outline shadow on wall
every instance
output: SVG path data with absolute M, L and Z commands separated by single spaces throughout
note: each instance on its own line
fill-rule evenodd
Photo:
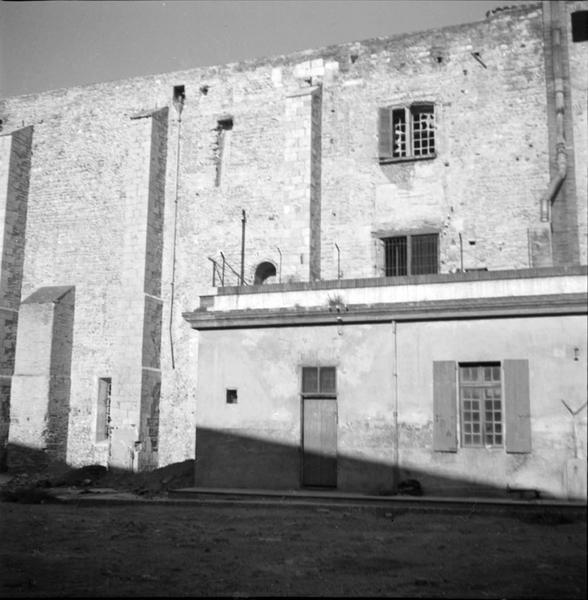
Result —
M 455 497 L 496 497 L 518 499 L 548 498 L 541 489 L 517 489 L 490 484 L 483 482 L 484 473 L 472 473 L 472 479 L 439 475 L 432 470 L 399 468 L 396 481 L 392 462 L 365 460 L 340 454 L 330 456 L 315 452 L 305 452 L 298 446 L 260 439 L 234 430 L 222 431 L 199 427 L 196 433 L 196 454 L 195 485 L 201 487 L 293 490 L 310 487 L 330 487 L 339 491 L 380 495 L 404 494 Z M 571 494 L 569 500 L 585 500 L 585 496 Z M 330 463 L 334 464 L 334 480 L 329 477 Z M 320 485 L 321 476 L 324 484 Z
M 170 489 L 194 486 L 194 460 L 188 460 L 149 471 L 135 472 L 118 468 L 108 468 L 97 464 L 74 468 L 61 461 L 53 459 L 46 451 L 28 448 L 11 443 L 8 448 L 13 464 L 15 456 L 25 458 L 24 462 L 10 467 L 9 475 L 13 476 L 12 487 L 23 488 L 56 487 L 64 486 L 112 488 L 142 494 L 155 494 Z
M 295 490 L 322 487 L 304 485 L 305 463 L 316 466 L 317 461 L 325 461 L 325 456 L 315 452 L 305 454 L 297 446 L 262 440 L 230 432 L 199 428 L 197 434 L 197 459 L 176 463 L 150 471 L 137 473 L 127 470 L 94 465 L 74 470 L 63 461 L 56 460 L 45 451 L 11 444 L 7 447 L 12 473 L 33 472 L 53 481 L 53 485 L 88 485 L 88 478 L 94 485 L 99 478 L 100 487 L 113 487 L 142 493 L 189 487 L 208 487 L 242 489 Z M 488 497 L 532 500 L 538 498 L 549 498 L 540 489 L 530 490 L 510 489 L 463 478 L 443 476 L 424 469 L 399 469 L 397 484 L 394 480 L 394 467 L 389 463 L 365 460 L 339 455 L 335 457 L 326 457 L 328 461 L 335 459 L 335 485 L 332 489 L 342 492 L 351 492 L 385 496 L 394 494 L 457 497 Z M 585 502 L 585 497 L 580 494 L 568 494 L 567 500 Z M 24 460 L 20 464 L 16 462 L 16 457 Z
M 13 451 L 7 454 L 8 467 L 15 461 L 17 465 L 32 460 L 30 467 L 42 467 L 49 462 L 66 462 L 70 407 L 71 367 L 75 306 L 75 288 L 71 286 L 52 286 L 39 288 L 20 305 L 15 369 L 10 388 L 10 419 L 8 439 L 13 445 Z M 28 449 L 33 443 L 37 447 L 46 449 L 42 454 L 31 455 Z

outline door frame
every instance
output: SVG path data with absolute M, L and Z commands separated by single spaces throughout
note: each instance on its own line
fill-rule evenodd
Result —
M 336 395 L 330 394 L 320 394 L 301 394 L 300 407 L 300 436 L 301 440 L 300 447 L 300 461 L 299 476 L 301 489 L 311 488 L 338 489 L 338 405 Z M 316 485 L 307 485 L 304 481 L 304 463 L 305 453 L 304 436 L 305 400 L 323 400 L 335 403 L 335 425 L 336 429 L 335 452 L 335 486 L 326 485 L 324 486 Z

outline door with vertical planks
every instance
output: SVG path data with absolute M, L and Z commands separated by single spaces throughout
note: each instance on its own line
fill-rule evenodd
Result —
M 303 401 L 302 410 L 303 416 L 302 431 L 303 451 L 302 482 L 304 486 L 317 487 L 337 487 L 337 405 L 335 387 L 335 369 L 331 367 L 308 367 L 303 369 Z

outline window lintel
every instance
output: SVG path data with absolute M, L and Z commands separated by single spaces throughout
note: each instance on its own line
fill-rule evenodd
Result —
M 396 237 L 411 237 L 421 235 L 440 235 L 440 228 L 430 227 L 422 227 L 424 228 L 412 229 L 385 229 L 375 230 L 371 232 L 372 239 L 381 240 L 385 238 Z

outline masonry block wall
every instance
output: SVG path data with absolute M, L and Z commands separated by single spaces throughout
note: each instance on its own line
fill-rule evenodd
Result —
M 12 399 L 8 462 L 12 466 L 23 464 L 46 465 L 56 462 L 62 464 L 66 463 L 69 434 L 71 372 L 75 302 L 75 289 L 68 287 L 46 287 L 38 290 L 22 303 L 20 308 L 15 365 L 15 373 L 12 379 Z
M 27 127 L 15 131 L 10 135 L 0 137 L 0 468 L 5 464 L 6 459 L 4 450 L 8 440 L 10 416 L 10 404 L 11 380 L 14 370 L 16 339 L 23 270 L 25 236 L 33 127 Z
M 43 286 L 76 286 L 67 461 L 76 464 L 111 461 L 128 469 L 162 464 L 194 457 L 198 337 L 180 315 L 194 308 L 212 284 L 212 262 L 227 257 L 226 284 L 234 284 L 240 271 L 242 211 L 247 212 L 244 276 L 250 283 L 258 263 L 273 262 L 281 282 L 369 277 L 383 273 L 377 240 L 401 232 L 438 231 L 440 272 L 469 268 L 506 269 L 532 266 L 530 233 L 539 221 L 539 199 L 549 184 L 552 155 L 547 115 L 549 74 L 544 54 L 545 11 L 541 3 L 497 12 L 481 22 L 419 33 L 346 44 L 265 59 L 145 77 L 1 100 L 0 115 L 7 133 L 34 126 L 21 299 Z M 418 101 L 434 104 L 436 153 L 435 158 L 381 165 L 378 156 L 378 109 L 385 106 L 408 106 Z M 570 124 L 573 134 L 578 256 L 564 259 L 586 263 L 586 44 L 573 44 L 568 30 Z M 112 378 L 111 441 L 96 441 L 98 379 Z M 187 94 L 180 123 L 172 102 L 173 87 L 183 85 Z M 569 28 L 569 13 L 587 2 L 566 2 L 563 21 Z
M 587 264 L 588 214 L 587 204 L 588 188 L 588 126 L 588 70 L 586 66 L 588 62 L 588 46 L 587 42 L 577 43 L 572 42 L 571 21 L 571 14 L 576 11 L 587 10 L 587 2 L 576 1 L 563 4 L 560 9 L 564 16 L 563 21 L 565 28 L 569 66 L 569 103 L 570 117 L 569 121 L 572 137 L 568 146 L 573 142 L 574 169 L 571 174 L 575 177 L 574 186 L 576 202 L 575 218 L 576 222 L 580 264 Z M 571 238 L 575 233 L 573 229 L 569 233 Z

